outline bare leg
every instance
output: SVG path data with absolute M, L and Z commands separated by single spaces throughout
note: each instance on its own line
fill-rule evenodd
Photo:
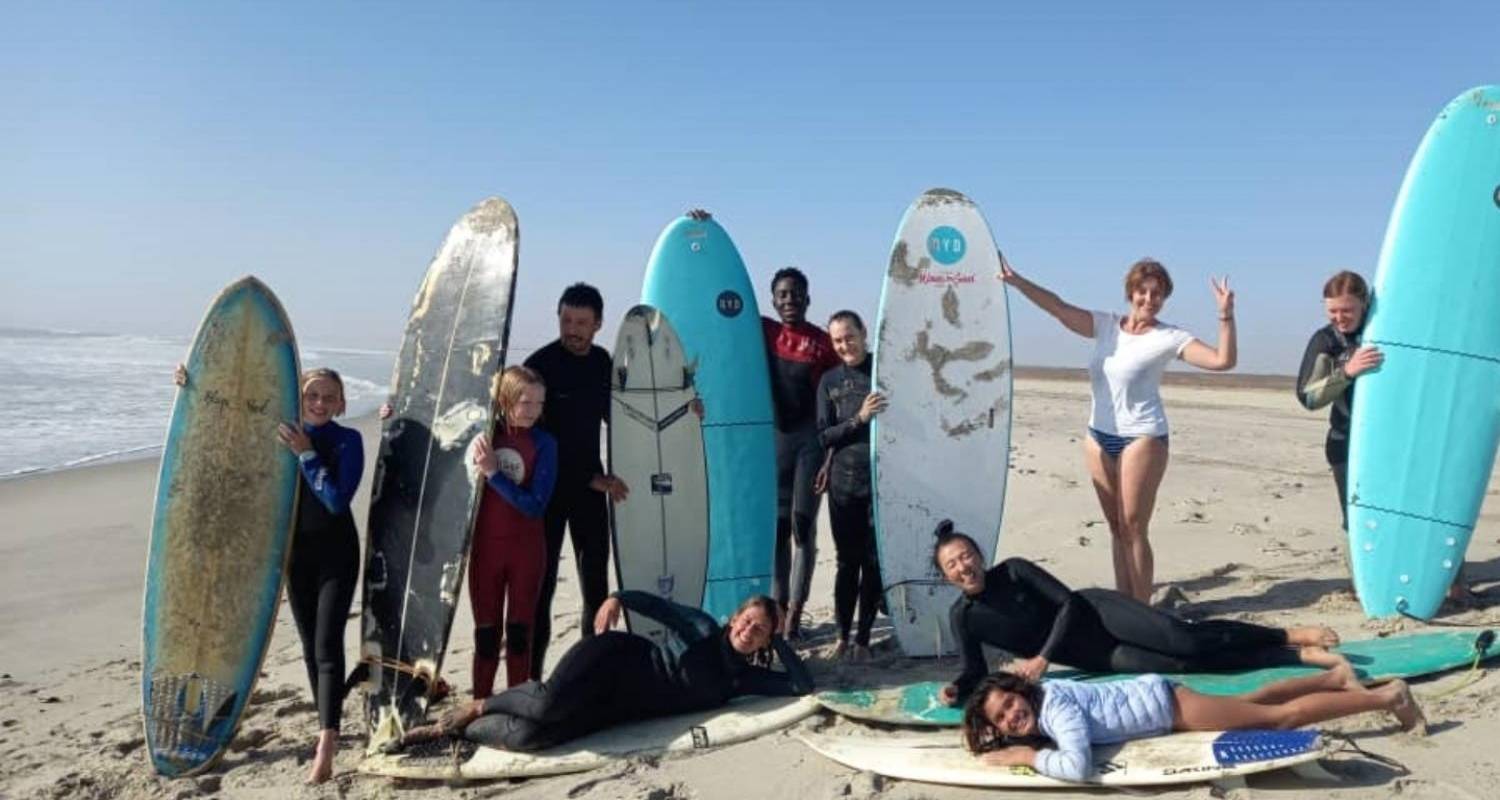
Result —
M 1403 729 L 1425 731 L 1425 720 L 1404 682 L 1396 680 L 1373 691 L 1313 691 L 1276 703 L 1257 703 L 1241 697 L 1219 697 L 1199 694 L 1182 686 L 1175 689 L 1177 704 L 1173 729 L 1181 731 L 1209 731 L 1257 728 L 1291 729 L 1365 712 L 1382 710 L 1394 713 Z M 1328 676 L 1311 676 L 1265 687 L 1269 691 L 1290 693 L 1294 690 L 1311 687 Z
M 1121 509 L 1121 530 L 1127 554 L 1127 563 L 1131 573 L 1132 596 L 1142 602 L 1149 602 L 1154 580 L 1154 556 L 1149 541 L 1149 525 L 1154 509 L 1158 489 L 1164 476 L 1168 461 L 1168 446 L 1156 437 L 1140 437 L 1126 447 L 1119 457 L 1119 478 Z
M 1359 686 L 1352 669 L 1344 662 L 1321 673 L 1306 677 L 1278 681 L 1259 688 L 1239 697 L 1248 701 L 1259 704 L 1278 704 L 1313 692 L 1341 691 L 1350 690 L 1352 685 L 1354 689 L 1363 691 L 1365 687 Z
M 334 760 L 338 750 L 338 733 L 336 729 L 322 729 L 319 734 L 315 754 L 306 782 L 311 785 L 324 783 L 332 777 Z
M 1289 645 L 1307 647 L 1312 646 L 1326 648 L 1337 646 L 1341 640 L 1337 633 L 1331 628 L 1324 626 L 1300 626 L 1287 629 L 1287 640 Z
M 1115 459 L 1108 456 L 1091 436 L 1086 436 L 1084 445 L 1086 462 L 1099 503 L 1111 533 L 1111 547 L 1116 591 L 1133 597 L 1127 550 L 1123 544 L 1120 525 L 1119 476 L 1118 464 Z

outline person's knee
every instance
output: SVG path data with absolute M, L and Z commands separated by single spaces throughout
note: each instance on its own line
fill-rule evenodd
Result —
M 531 627 L 528 623 L 520 622 L 511 622 L 506 624 L 505 639 L 508 653 L 512 655 L 523 655 L 528 653 L 530 649 L 531 633 Z
M 474 635 L 475 643 L 475 653 L 477 657 L 494 660 L 499 658 L 501 641 L 499 631 L 496 626 L 476 627 Z

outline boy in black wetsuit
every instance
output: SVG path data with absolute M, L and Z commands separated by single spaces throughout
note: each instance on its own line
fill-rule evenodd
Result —
M 609 421 L 611 357 L 592 341 L 602 326 L 603 300 L 597 288 L 578 282 L 565 290 L 558 303 L 559 338 L 533 353 L 523 364 L 541 374 L 547 386 L 544 413 L 537 426 L 553 435 L 558 444 L 559 462 L 556 484 L 545 517 L 547 563 L 536 608 L 531 675 L 540 677 L 550 636 L 551 605 L 555 590 L 565 527 L 571 536 L 582 599 L 582 635 L 593 635 L 592 619 L 608 594 L 609 531 L 607 501 L 617 502 L 627 498 L 629 489 L 621 479 L 604 472 L 600 451 L 600 425 Z
M 778 503 L 774 573 L 772 595 L 786 610 L 782 633 L 789 639 L 800 637 L 800 616 L 809 592 L 816 555 L 816 519 L 819 499 L 812 489 L 823 457 L 816 422 L 816 393 L 822 374 L 841 364 L 827 332 L 805 320 L 810 300 L 807 277 L 799 270 L 789 266 L 776 272 L 772 281 L 772 304 L 781 320 L 762 317 L 769 365 L 776 424 Z

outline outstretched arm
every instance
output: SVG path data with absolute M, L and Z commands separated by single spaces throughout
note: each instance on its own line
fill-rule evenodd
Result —
M 1227 275 L 1223 280 L 1211 279 L 1211 285 L 1215 295 L 1219 322 L 1219 341 L 1217 347 L 1211 347 L 1197 339 L 1190 341 L 1181 352 L 1182 359 L 1195 367 L 1211 371 L 1228 371 L 1237 364 L 1237 349 L 1233 302 L 1235 293 L 1229 288 Z
M 1012 269 L 1001 253 L 1001 270 L 998 276 L 1007 284 L 1014 287 L 1030 301 L 1062 323 L 1067 329 L 1085 338 L 1093 338 L 1095 334 L 1093 313 L 1064 302 L 1058 295 L 1021 276 Z

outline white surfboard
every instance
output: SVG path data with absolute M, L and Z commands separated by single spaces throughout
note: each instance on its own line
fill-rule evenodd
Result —
M 1084 784 L 1106 786 L 1167 785 L 1214 780 L 1287 767 L 1315 760 L 1327 753 L 1327 744 L 1315 730 L 1181 733 L 1092 748 L 1094 770 Z M 886 734 L 879 737 L 808 734 L 799 737 L 812 749 L 842 765 L 892 778 L 958 786 L 1033 789 L 1078 787 L 1077 783 L 1047 778 L 1026 767 L 1003 767 L 986 765 L 965 749 L 954 731 L 946 734 Z
M 690 407 L 697 397 L 693 382 L 695 367 L 687 362 L 680 340 L 664 314 L 648 305 L 638 305 L 625 314 L 617 339 L 611 385 L 610 470 L 632 489 L 626 501 L 613 504 L 613 531 L 618 587 L 648 592 L 683 605 L 701 607 L 708 560 L 709 502 L 701 416 Z M 646 616 L 626 614 L 630 631 L 664 644 L 665 628 Z
M 358 768 L 366 774 L 421 780 L 469 780 L 534 777 L 574 773 L 599 768 L 631 756 L 681 754 L 743 742 L 787 727 L 811 715 L 819 706 L 812 696 L 797 698 L 740 697 L 723 708 L 629 724 L 596 733 L 545 751 L 534 753 L 515 753 L 493 748 L 457 745 L 457 757 L 453 746 L 444 745 L 427 754 L 367 755 Z
M 987 224 L 972 200 L 952 190 L 934 189 L 923 194 L 908 209 L 898 231 L 885 281 L 876 333 L 874 384 L 889 400 L 889 408 L 873 420 L 872 433 L 877 541 L 888 606 L 900 646 L 909 657 L 953 654 L 956 645 L 947 623 L 948 610 L 957 595 L 932 564 L 933 526 L 946 517 L 978 543 L 987 564 L 995 559 L 1005 495 L 1011 428 L 1012 362 L 1007 297 L 999 277 L 999 255 Z

